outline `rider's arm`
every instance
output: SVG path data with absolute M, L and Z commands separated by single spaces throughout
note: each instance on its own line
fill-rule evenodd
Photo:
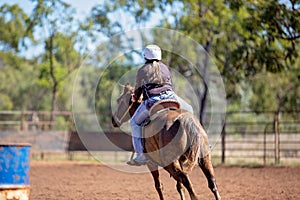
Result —
M 135 101 L 139 100 L 140 97 L 142 93 L 142 80 L 143 76 L 142 72 L 143 73 L 142 69 L 139 69 L 136 76 L 136 80 L 134 93 L 132 97 L 132 100 Z

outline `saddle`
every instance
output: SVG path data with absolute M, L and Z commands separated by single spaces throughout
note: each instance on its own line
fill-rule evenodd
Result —
M 163 99 L 165 100 L 161 100 L 152 105 L 152 106 L 149 111 L 150 115 L 150 117 L 154 116 L 156 114 L 161 111 L 166 110 L 164 109 L 172 110 L 176 110 L 180 108 L 180 103 L 178 101 L 171 99 Z
M 143 127 L 143 134 L 145 138 L 153 136 L 165 127 L 167 131 L 179 117 L 181 114 L 186 112 L 188 112 L 180 109 L 180 104 L 178 101 L 170 99 L 164 99 L 166 100 L 161 100 L 157 102 L 151 107 L 149 111 L 150 115 L 150 123 Z

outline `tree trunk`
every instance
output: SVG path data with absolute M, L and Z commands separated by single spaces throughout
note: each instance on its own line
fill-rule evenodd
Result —
M 54 33 L 52 33 L 49 38 L 49 44 L 48 48 L 49 56 L 50 74 L 53 84 L 52 90 L 52 94 L 51 111 L 50 122 L 51 122 L 55 121 L 55 117 L 54 112 L 56 109 L 56 103 L 57 89 L 58 83 L 55 76 L 54 70 L 53 57 L 54 57 L 53 53 L 53 49 Z M 51 130 L 52 128 L 52 124 L 49 126 Z
M 205 114 L 206 109 L 206 105 L 208 90 L 208 86 L 206 81 L 204 80 L 203 79 L 204 88 L 203 95 L 202 93 L 202 98 L 200 100 L 200 123 L 204 126 L 205 126 L 206 120 L 206 112 Z
M 209 79 L 210 81 L 209 72 L 209 61 L 210 59 L 209 54 L 211 47 L 212 43 L 212 39 L 209 39 L 211 40 L 207 42 L 204 48 L 206 51 L 205 57 L 203 61 L 203 67 L 202 74 L 204 89 L 202 97 L 200 100 L 201 101 L 200 110 L 200 114 L 199 119 L 200 117 L 200 123 L 204 126 L 205 126 L 206 120 L 206 113 L 207 98 L 209 90 Z
M 56 109 L 56 107 L 55 109 L 56 105 L 57 89 L 57 84 L 54 84 L 54 85 L 52 89 L 52 94 L 51 109 L 51 116 L 50 120 L 51 122 L 55 121 L 55 115 L 54 113 Z

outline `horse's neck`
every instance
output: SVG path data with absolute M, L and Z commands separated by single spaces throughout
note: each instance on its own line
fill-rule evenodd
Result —
M 132 105 L 132 108 L 130 110 L 130 116 L 132 117 L 135 112 L 141 103 L 140 103 L 136 101 L 136 103 L 135 101 Z

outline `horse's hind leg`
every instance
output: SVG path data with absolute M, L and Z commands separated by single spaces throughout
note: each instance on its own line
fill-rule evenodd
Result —
M 172 177 L 177 181 L 177 191 L 178 189 L 178 184 L 180 184 L 182 183 L 188 191 L 190 195 L 191 200 L 197 200 L 197 198 L 196 196 L 193 188 L 191 182 L 188 177 L 187 174 L 182 171 L 180 166 L 179 163 L 175 162 L 173 162 L 173 163 L 163 168 L 169 172 Z M 179 190 L 180 195 L 183 196 L 183 194 L 182 190 Z M 181 198 L 184 199 L 184 198 L 185 197 Z
M 176 186 L 177 190 L 180 195 L 181 200 L 185 200 L 184 189 L 182 183 L 179 181 L 177 181 L 177 185 Z M 183 169 L 182 164 L 182 163 L 179 159 L 179 162 L 181 170 Z
M 155 164 L 151 162 L 148 162 L 147 165 L 148 169 L 149 169 L 154 180 L 155 186 L 156 189 L 159 195 L 160 199 L 160 200 L 164 200 L 162 190 L 162 185 L 160 181 L 159 176 L 158 166 Z
M 185 200 L 185 198 L 183 190 L 182 183 L 181 182 L 177 181 L 177 183 L 176 187 L 179 194 L 180 194 L 181 200 Z
M 216 178 L 215 178 L 213 166 L 212 167 L 210 155 L 209 154 L 202 158 L 199 158 L 199 165 L 206 177 L 208 182 L 208 186 L 213 193 L 215 197 L 216 200 L 220 200 L 221 198 L 220 194 L 219 194 L 216 182 Z

